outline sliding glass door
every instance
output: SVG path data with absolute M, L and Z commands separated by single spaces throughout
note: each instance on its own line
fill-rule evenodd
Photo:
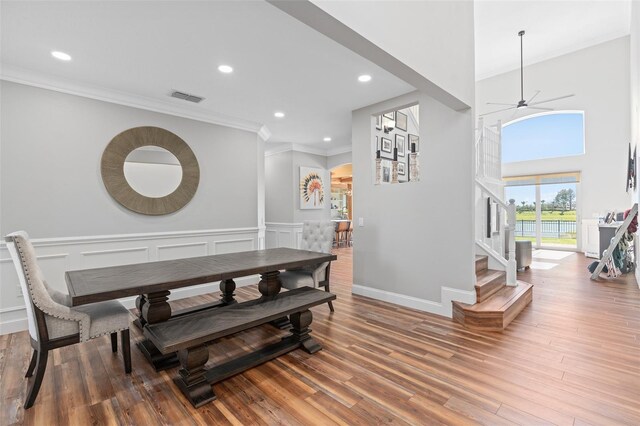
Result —
M 516 240 L 530 240 L 535 247 L 542 248 L 574 249 L 578 248 L 578 219 L 577 198 L 579 178 L 579 173 L 566 173 L 562 174 L 545 175 L 510 178 L 506 179 L 506 186 L 505 191 L 506 199 L 516 199 Z

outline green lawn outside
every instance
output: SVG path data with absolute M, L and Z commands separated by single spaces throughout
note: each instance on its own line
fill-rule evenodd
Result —
M 576 221 L 576 210 L 566 211 L 562 214 L 558 211 L 543 211 L 541 218 L 543 220 L 557 220 L 572 221 Z M 535 211 L 525 211 L 523 212 L 516 212 L 516 220 L 536 220 L 536 215 Z
M 574 238 L 554 238 L 542 237 L 541 242 L 542 245 L 561 245 L 576 246 L 578 241 Z M 515 240 L 522 241 L 530 241 L 535 244 L 537 238 L 533 237 L 528 237 L 516 236 Z

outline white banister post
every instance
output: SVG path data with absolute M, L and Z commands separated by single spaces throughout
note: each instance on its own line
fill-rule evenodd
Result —
M 496 175 L 496 179 L 501 180 L 502 178 L 501 161 L 502 163 L 501 152 L 501 139 L 502 127 L 501 120 L 497 120 L 497 133 L 498 137 L 497 144 L 497 155 L 496 168 L 497 166 Z
M 479 134 L 478 148 L 479 164 L 479 168 L 478 175 L 481 177 L 485 177 L 486 158 L 485 157 L 485 146 L 484 123 L 483 118 L 479 118 L 478 126 L 480 131 Z
M 508 252 L 507 279 L 507 286 L 515 286 L 517 282 L 516 274 L 517 270 L 517 266 L 515 256 L 515 241 L 516 219 L 516 208 L 514 199 L 510 199 L 507 213 L 509 234 L 508 248 Z

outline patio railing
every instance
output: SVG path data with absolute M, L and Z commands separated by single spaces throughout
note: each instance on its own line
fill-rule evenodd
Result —
M 570 238 L 575 238 L 577 231 L 577 226 L 576 221 L 560 220 L 541 220 L 541 237 Z M 515 235 L 525 237 L 535 237 L 536 233 L 536 220 L 516 220 Z

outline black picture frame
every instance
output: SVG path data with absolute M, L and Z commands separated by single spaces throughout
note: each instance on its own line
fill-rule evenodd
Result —
M 377 114 L 375 118 L 376 120 L 375 126 L 376 130 L 382 130 L 382 116 Z
M 419 152 L 419 147 L 420 139 L 418 135 L 408 134 L 408 142 L 407 147 L 408 145 L 408 151 L 411 152 L 411 147 L 414 142 L 416 145 L 416 152 Z
M 406 163 L 404 162 L 398 162 L 398 175 L 401 176 L 405 176 L 406 174 Z
M 399 134 L 395 134 L 395 143 L 397 148 L 398 156 L 400 157 L 404 157 L 406 153 L 406 139 L 404 135 Z
M 408 116 L 400 111 L 396 111 L 395 117 L 395 121 L 396 125 L 395 124 L 396 129 L 402 130 L 403 131 L 407 131 L 407 122 Z
M 391 120 L 395 121 L 395 111 L 391 111 L 383 114 L 383 117 L 388 119 Z
M 386 158 L 391 159 L 393 154 L 392 155 L 393 151 L 392 140 L 384 137 L 382 137 L 381 140 L 381 150 L 380 148 L 382 158 Z

